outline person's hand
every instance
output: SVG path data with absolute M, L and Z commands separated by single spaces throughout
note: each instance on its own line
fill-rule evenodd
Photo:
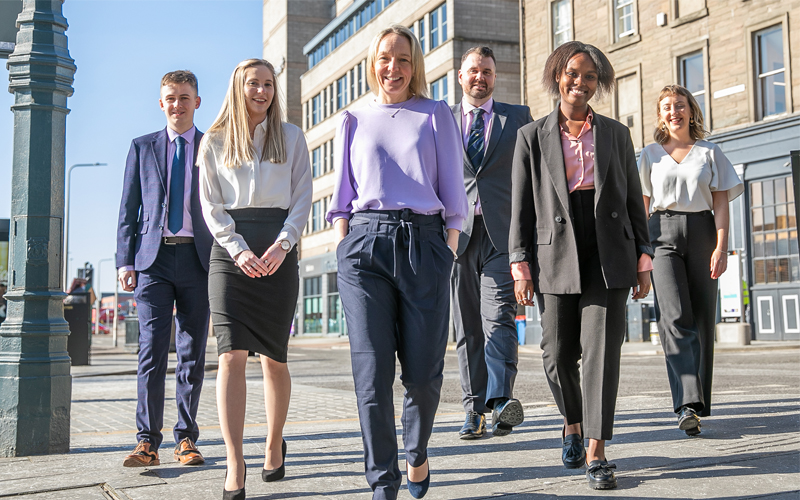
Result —
M 344 218 L 339 218 L 334 221 L 335 241 L 336 247 L 338 247 L 339 243 L 346 237 L 349 231 L 349 220 Z
M 236 255 L 235 260 L 236 265 L 249 277 L 253 278 L 265 276 L 269 274 L 269 270 L 266 264 L 253 253 L 250 249 L 243 251 Z
M 118 278 L 121 286 L 124 291 L 129 292 L 133 291 L 136 286 L 136 272 L 133 270 L 128 270 L 118 274 Z
M 261 259 L 268 269 L 268 275 L 274 274 L 278 269 L 282 263 L 285 257 L 287 252 L 282 249 L 279 242 L 276 242 L 268 248 L 262 256 Z
M 715 249 L 712 255 L 710 262 L 710 270 L 712 279 L 717 279 L 726 271 L 727 267 L 727 253 L 717 249 Z
M 446 242 L 452 253 L 453 253 L 454 259 L 457 258 L 457 254 L 459 235 L 460 231 L 456 229 L 451 228 L 447 229 Z
M 519 304 L 526 306 L 534 306 L 533 296 L 534 296 L 533 280 L 518 280 L 514 282 L 514 290 L 516 299 Z
M 637 279 L 638 285 L 633 288 L 632 297 L 630 297 L 634 300 L 642 299 L 646 297 L 649 293 L 651 285 L 651 280 L 650 271 L 642 271 L 637 273 Z

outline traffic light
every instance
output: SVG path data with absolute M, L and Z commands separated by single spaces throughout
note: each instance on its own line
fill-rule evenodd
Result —
M 93 271 L 93 265 L 89 262 L 84 263 L 84 268 L 78 269 L 78 278 L 86 279 L 86 284 L 84 288 L 88 290 L 92 288 Z

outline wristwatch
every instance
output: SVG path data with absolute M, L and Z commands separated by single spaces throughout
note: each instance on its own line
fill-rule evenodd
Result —
M 280 241 L 280 245 L 281 249 L 287 252 L 291 249 L 292 246 L 289 241 L 285 239 Z

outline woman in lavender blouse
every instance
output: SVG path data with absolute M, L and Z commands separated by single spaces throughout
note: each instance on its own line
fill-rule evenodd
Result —
M 430 476 L 427 448 L 440 395 L 449 318 L 449 278 L 460 229 L 467 214 L 467 200 L 463 184 L 461 138 L 452 113 L 445 102 L 428 100 L 422 51 L 414 35 L 405 27 L 394 25 L 380 32 L 371 43 L 367 60 L 367 80 L 376 97 L 361 109 L 343 112 L 336 138 L 336 184 L 327 220 L 333 222 L 337 236 L 338 286 L 348 326 L 353 373 L 365 454 L 366 477 L 376 500 L 395 500 L 402 478 L 398 465 L 392 385 L 395 377 L 395 354 L 400 361 L 405 392 L 402 418 L 408 488 L 414 498 L 422 498 L 428 489 Z

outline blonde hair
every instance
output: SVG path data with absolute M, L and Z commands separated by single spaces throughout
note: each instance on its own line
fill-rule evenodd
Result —
M 670 135 L 665 123 L 661 120 L 660 111 L 660 103 L 664 98 L 672 96 L 681 96 L 687 99 L 691 112 L 691 117 L 689 131 L 691 139 L 696 140 L 703 140 L 707 133 L 703 126 L 703 114 L 699 104 L 689 90 L 679 85 L 667 85 L 660 92 L 656 105 L 657 116 L 656 125 L 654 132 L 654 138 L 656 142 L 663 145 L 670 141 Z
M 284 133 L 282 123 L 282 113 L 279 88 L 273 65 L 264 59 L 249 59 L 239 63 L 233 72 L 223 104 L 217 117 L 206 134 L 208 138 L 221 136 L 224 142 L 222 160 L 227 168 L 238 168 L 244 163 L 255 159 L 255 147 L 249 133 L 249 115 L 246 107 L 244 94 L 245 74 L 246 70 L 258 66 L 264 66 L 272 73 L 274 93 L 272 101 L 267 111 L 266 130 L 260 161 L 268 160 L 273 163 L 285 163 L 287 157 Z
M 366 75 L 368 84 L 373 93 L 378 94 L 379 84 L 374 68 L 377 57 L 380 44 L 383 38 L 389 34 L 393 34 L 404 36 L 409 42 L 411 47 L 412 77 L 408 89 L 410 96 L 428 97 L 428 92 L 425 74 L 424 59 L 421 47 L 415 35 L 407 28 L 401 25 L 393 24 L 380 32 L 374 37 L 370 45 L 367 60 L 367 68 Z

